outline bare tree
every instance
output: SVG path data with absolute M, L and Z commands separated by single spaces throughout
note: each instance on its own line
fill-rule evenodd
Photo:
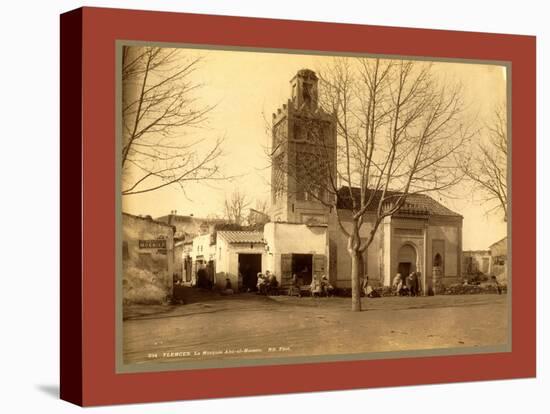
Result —
M 500 105 L 495 109 L 492 120 L 485 128 L 486 135 L 486 140 L 480 140 L 473 148 L 472 153 L 467 156 L 462 164 L 462 169 L 474 187 L 476 196 L 481 194 L 480 201 L 488 205 L 489 209 L 488 212 L 499 211 L 502 213 L 505 221 L 507 220 L 507 204 L 508 200 L 507 195 L 507 157 L 508 153 L 507 140 L 507 119 L 504 105 Z
M 413 194 L 445 191 L 459 182 L 463 176 L 457 166 L 457 154 L 472 134 L 464 121 L 464 110 L 460 85 L 440 85 L 433 73 L 432 66 L 421 62 L 364 58 L 335 58 L 332 63 L 321 71 L 320 104 L 326 113 L 332 114 L 336 127 L 336 166 L 329 156 L 335 145 L 328 140 L 315 119 L 309 120 L 305 116 L 301 121 L 303 129 L 307 130 L 308 140 L 314 143 L 307 154 L 300 154 L 299 162 L 289 164 L 286 173 L 292 176 L 301 192 L 306 189 L 309 196 L 335 211 L 340 229 L 347 238 L 347 249 L 351 259 L 352 311 L 361 311 L 360 268 L 363 255 L 368 249 L 384 219 L 407 207 L 407 197 Z M 285 140 L 280 140 L 281 144 L 272 149 L 273 168 L 280 168 L 286 155 Z M 343 218 L 337 206 L 345 203 L 350 214 Z M 362 238 L 365 227 L 369 236 Z M 307 158 L 314 158 L 315 162 L 308 162 Z
M 250 204 L 250 202 L 246 194 L 235 188 L 230 195 L 226 196 L 224 203 L 224 214 L 226 219 L 238 225 L 242 225 L 244 222 L 246 217 L 245 213 Z
M 213 107 L 199 104 L 196 94 L 202 85 L 193 80 L 193 74 L 202 62 L 201 57 L 190 55 L 184 50 L 153 47 L 125 46 L 122 55 L 122 87 L 123 91 L 122 108 L 122 195 L 128 195 L 148 192 L 172 185 L 176 185 L 183 189 L 186 182 L 221 179 L 219 168 L 216 162 L 221 154 L 222 139 L 193 138 L 192 133 L 200 129 L 203 133 L 207 117 Z

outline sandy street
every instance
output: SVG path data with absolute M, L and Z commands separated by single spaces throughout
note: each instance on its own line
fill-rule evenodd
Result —
M 364 311 L 356 313 L 350 311 L 351 298 L 302 298 L 282 296 L 270 297 L 247 294 L 223 297 L 210 295 L 192 299 L 187 305 L 125 308 L 124 333 L 124 363 L 166 362 L 217 359 L 250 359 L 279 357 L 392 351 L 501 345 L 507 342 L 507 296 L 492 294 L 421 297 L 391 297 L 363 300 Z

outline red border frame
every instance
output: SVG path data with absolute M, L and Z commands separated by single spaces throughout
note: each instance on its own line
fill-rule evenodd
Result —
M 526 36 L 369 26 L 95 8 L 84 8 L 62 15 L 61 62 L 62 71 L 61 104 L 61 161 L 62 247 L 61 398 L 83 405 L 94 405 L 344 389 L 526 377 L 534 377 L 536 372 L 535 224 L 535 37 Z M 514 283 L 512 299 L 512 352 L 489 354 L 339 362 L 127 374 L 115 374 L 115 83 L 115 40 L 134 40 L 248 47 L 371 53 L 507 61 L 512 62 L 512 132 L 513 174 L 512 178 L 513 274 L 521 278 L 521 283 Z M 74 229 L 82 225 L 82 247 L 77 242 Z M 81 265 L 82 279 L 77 278 Z

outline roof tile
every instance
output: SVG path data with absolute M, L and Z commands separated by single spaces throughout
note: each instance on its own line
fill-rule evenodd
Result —
M 423 213 L 428 215 L 461 217 L 461 215 L 449 209 L 426 194 L 412 194 L 407 196 L 405 205 L 400 209 L 404 212 L 416 214 L 420 214 Z M 352 203 L 349 194 L 349 187 L 343 187 L 338 190 L 337 209 L 351 209 Z M 371 204 L 369 211 L 373 211 L 377 208 L 383 191 L 377 191 Z M 352 195 L 358 204 L 360 197 L 360 188 L 352 187 Z M 402 193 L 395 191 L 387 191 L 385 198 L 399 197 Z
M 218 235 L 224 238 L 227 242 L 232 243 L 253 243 L 258 244 L 256 243 L 264 244 L 265 242 L 263 236 L 263 232 L 251 231 L 218 231 Z

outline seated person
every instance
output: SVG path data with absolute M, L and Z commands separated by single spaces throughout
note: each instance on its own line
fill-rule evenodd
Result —
M 368 276 L 366 276 L 365 281 L 364 292 L 366 297 L 371 298 L 378 298 L 381 296 L 380 295 L 371 285 L 370 287 Z
M 261 293 L 265 290 L 266 283 L 266 279 L 264 275 L 260 272 L 257 275 L 257 290 L 260 294 Z
M 335 289 L 334 288 L 330 283 L 326 275 L 324 273 L 321 278 L 321 289 L 322 293 L 326 294 L 327 297 L 333 293 L 331 292 Z
M 301 297 L 300 285 L 299 280 L 296 274 L 297 273 L 293 273 L 290 282 L 288 293 L 289 296 L 293 296 L 295 295 Z
M 268 282 L 271 287 L 276 287 L 278 286 L 278 282 L 276 277 L 275 274 L 269 272 L 269 271 L 265 272 L 269 275 Z
M 275 275 L 267 270 L 266 274 L 266 278 L 265 293 L 268 294 L 278 294 L 278 281 Z
M 361 288 L 365 297 L 368 297 L 369 293 L 373 290 L 371 286 L 369 284 L 369 279 L 368 275 L 365 275 L 365 277 L 361 279 Z
M 365 297 L 366 295 L 367 297 L 369 285 L 368 284 L 368 275 L 364 275 L 366 276 L 360 278 L 360 286 L 361 290 Z
M 408 295 L 409 289 L 408 291 L 407 284 L 407 276 L 400 274 L 398 274 L 400 278 L 400 279 L 397 286 L 397 290 L 396 294 L 400 296 L 404 296 Z
M 231 282 L 229 278 L 226 278 L 226 282 L 225 289 L 221 292 L 223 296 L 224 295 L 230 295 L 234 293 Z
M 315 296 L 316 294 L 320 295 L 322 291 L 321 284 L 319 280 L 318 279 L 317 275 L 313 275 L 311 284 L 310 285 L 311 297 Z

